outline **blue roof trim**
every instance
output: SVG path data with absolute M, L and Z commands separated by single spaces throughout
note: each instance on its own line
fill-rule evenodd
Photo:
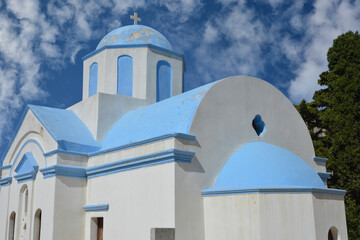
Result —
M 100 151 L 88 154 L 88 156 L 95 156 L 104 154 L 116 151 L 122 150 L 139 146 L 147 144 L 164 140 L 172 138 L 184 139 L 191 140 L 196 140 L 196 137 L 193 135 L 181 133 L 172 133 L 170 134 L 166 134 L 159 136 L 147 139 L 140 141 L 134 142 L 127 144 L 122 145 L 112 148 L 107 149 Z
M 318 174 L 325 184 L 329 178 L 330 178 L 331 174 L 332 173 L 326 172 L 318 172 Z
M 109 209 L 109 204 L 98 204 L 96 205 L 86 205 L 83 207 L 85 211 L 108 211 Z
M 109 163 L 91 167 L 86 168 L 86 173 L 88 178 L 98 177 L 119 172 L 131 170 L 160 164 L 172 162 L 179 162 L 190 163 L 195 154 L 195 152 L 186 151 L 177 149 L 171 149 L 163 151 L 154 153 L 132 158 L 127 159 Z
M 18 181 L 18 183 L 26 182 L 27 181 L 34 180 L 36 177 L 39 167 L 37 162 L 31 152 L 26 152 L 28 153 L 25 153 L 15 169 L 16 174 L 17 173 L 18 174 L 13 177 Z
M 320 188 L 313 188 L 299 187 L 293 186 L 285 187 L 281 186 L 283 187 L 270 187 L 272 188 L 264 187 L 265 188 L 260 187 L 256 188 L 238 189 L 211 189 L 203 190 L 202 193 L 203 196 L 220 196 L 229 195 L 248 194 L 252 194 L 261 193 L 265 194 L 284 193 L 315 193 L 322 194 L 339 195 L 343 196 L 347 193 L 346 192 L 345 190 L 334 189 Z
M 55 140 L 58 142 L 59 148 L 66 150 L 82 152 L 88 152 L 95 151 L 100 149 L 100 143 L 96 142 L 89 130 L 86 126 L 76 115 L 73 111 L 61 109 L 46 107 L 39 106 L 29 105 L 29 107 L 37 118 Z
M 132 45 L 129 44 L 125 45 L 106 45 L 82 57 L 83 62 L 84 61 L 89 58 L 95 55 L 104 50 L 109 49 L 128 48 L 143 48 L 147 47 L 173 55 L 183 58 L 184 58 L 184 54 L 178 53 L 174 51 L 166 49 L 166 48 L 159 47 L 152 44 L 144 44 Z
M 2 187 L 10 185 L 12 182 L 12 177 L 7 177 L 5 178 L 0 178 L 0 187 Z
M 40 172 L 43 174 L 44 178 L 48 178 L 57 176 L 61 176 L 77 178 L 86 178 L 86 172 L 85 168 L 81 167 L 66 166 L 58 165 L 54 165 L 52 166 L 40 169 Z
M 325 163 L 329 160 L 327 158 L 323 158 L 317 157 L 316 156 L 314 157 L 313 158 L 315 162 Z

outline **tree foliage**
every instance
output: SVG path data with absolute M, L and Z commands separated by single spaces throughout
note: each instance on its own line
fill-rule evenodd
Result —
M 329 50 L 327 55 L 328 61 L 328 71 L 321 73 L 319 83 L 323 88 L 315 92 L 312 103 L 301 102 L 297 108 L 307 124 L 312 138 L 314 142 L 315 151 L 318 156 L 325 157 L 329 159 L 327 166 L 332 175 L 328 182 L 329 187 L 343 189 L 347 191 L 345 198 L 348 232 L 349 240 L 356 240 L 360 239 L 360 38 L 359 33 L 350 31 L 340 36 L 334 40 L 333 45 Z

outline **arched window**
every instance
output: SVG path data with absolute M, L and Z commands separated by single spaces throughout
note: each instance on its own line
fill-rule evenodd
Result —
M 96 62 L 91 65 L 89 73 L 89 97 L 95 94 L 96 94 L 97 90 L 98 71 L 98 65 Z
M 118 58 L 118 63 L 117 67 L 118 71 L 117 76 L 117 94 L 120 94 L 128 96 L 132 96 L 133 88 L 133 62 L 132 57 L 131 57 L 127 55 L 123 55 Z
M 340 240 L 340 238 L 337 228 L 333 226 L 333 227 L 330 228 L 328 232 L 328 240 Z
M 157 67 L 157 79 L 156 88 L 157 92 L 156 97 L 157 102 L 168 98 L 171 97 L 171 91 L 172 73 L 172 69 L 169 63 L 165 61 L 162 60 L 158 62 Z
M 34 223 L 34 235 L 33 240 L 40 240 L 41 232 L 41 221 L 42 213 L 41 209 L 39 209 L 35 212 Z
M 20 192 L 19 211 L 19 221 L 17 227 L 17 234 L 20 233 L 20 239 L 28 239 L 28 235 L 27 237 L 28 231 L 27 232 L 28 224 L 28 217 L 27 217 L 29 201 L 29 193 L 27 185 L 23 185 L 21 188 Z
M 10 214 L 9 223 L 9 234 L 8 238 L 9 240 L 13 240 L 15 239 L 14 234 L 15 236 L 15 224 L 16 214 L 17 213 L 13 212 Z

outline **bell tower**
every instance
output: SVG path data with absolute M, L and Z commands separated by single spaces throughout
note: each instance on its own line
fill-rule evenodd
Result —
M 167 39 L 159 32 L 149 27 L 135 24 L 118 28 L 112 31 L 103 38 L 98 45 L 95 51 L 87 55 L 83 59 L 83 101 L 99 92 L 110 94 L 119 94 L 140 99 L 144 99 L 149 103 L 160 101 L 183 92 L 184 59 L 182 54 L 176 53 Z M 135 13 L 133 17 L 135 23 L 140 20 Z

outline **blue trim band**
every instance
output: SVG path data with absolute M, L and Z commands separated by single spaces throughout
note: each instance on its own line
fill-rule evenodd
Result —
M 1 178 L 0 181 L 0 186 L 2 187 L 10 185 L 12 182 L 12 177 L 8 177 L 4 178 Z
M 58 165 L 52 165 L 54 166 L 47 167 L 40 169 L 40 172 L 43 174 L 44 178 L 48 178 L 57 176 L 61 176 L 77 178 L 86 178 L 86 172 L 85 168 L 81 167 L 66 166 Z
M 122 160 L 114 162 L 92 167 L 87 167 L 86 172 L 88 178 L 92 178 L 110 174 L 118 172 L 130 170 L 145 167 L 164 163 L 175 162 L 179 162 L 190 163 L 195 154 L 195 152 L 186 151 L 182 150 L 175 149 L 167 150 L 155 153 L 145 155 L 138 157 Z
M 172 134 L 167 134 L 152 138 L 137 142 L 130 143 L 125 145 L 119 146 L 115 148 L 95 152 L 91 153 L 79 152 L 71 151 L 60 149 L 58 149 L 44 153 L 45 158 L 46 157 L 56 154 L 60 153 L 67 154 L 85 156 L 89 157 L 101 155 L 113 152 L 122 150 L 139 146 L 151 143 L 168 139 L 173 138 L 183 139 L 188 140 L 192 140 L 193 142 L 197 138 L 193 135 L 181 133 L 170 133 Z
M 94 156 L 105 154 L 107 153 L 135 147 L 151 143 L 164 140 L 166 139 L 175 138 L 191 140 L 195 140 L 197 138 L 193 135 L 181 133 L 170 133 L 172 134 L 167 134 L 152 138 L 137 142 L 135 142 L 120 146 L 108 150 L 100 151 L 93 153 L 88 154 L 89 157 Z
M 14 177 L 18 182 L 19 183 L 20 183 L 33 180 L 36 178 L 36 173 L 38 172 L 26 172 L 28 173 L 18 174 L 15 176 Z
M 322 194 L 341 195 L 341 196 L 345 195 L 346 191 L 344 190 L 335 189 L 319 188 L 308 188 L 294 187 L 291 187 L 287 188 L 260 188 L 238 189 L 213 189 L 215 190 L 209 189 L 203 190 L 202 193 L 203 196 L 219 196 L 230 195 L 247 194 L 262 193 L 266 194 L 281 193 L 318 193 Z
M 0 167 L 0 171 L 7 169 L 11 169 L 12 165 L 7 165 Z
M 177 162 L 190 163 L 195 154 L 195 152 L 188 151 L 176 149 L 171 149 L 162 151 L 137 157 L 118 161 L 100 165 L 91 167 L 75 167 L 69 166 L 55 165 L 48 167 L 46 167 L 39 170 L 43 174 L 44 178 L 48 178 L 58 176 L 62 176 L 78 178 L 91 178 L 98 177 L 118 172 L 125 171 L 160 164 L 172 162 Z
M 317 162 L 321 163 L 325 163 L 329 160 L 326 158 L 315 157 L 317 156 L 313 157 L 314 161 Z
M 97 205 L 86 205 L 83 207 L 85 211 L 108 211 L 109 209 L 109 204 L 99 204 Z
M 326 183 L 327 181 L 330 177 L 331 173 L 327 172 L 317 172 L 320 177 L 323 181 L 324 182 Z
M 169 54 L 174 55 L 179 57 L 184 58 L 184 55 L 182 54 L 177 53 L 173 51 L 163 48 L 150 44 L 140 44 L 134 45 L 128 44 L 130 45 L 106 45 L 82 57 L 83 62 L 84 61 L 89 58 L 95 55 L 104 50 L 108 49 L 127 48 L 142 48 L 146 47 L 161 51 Z

